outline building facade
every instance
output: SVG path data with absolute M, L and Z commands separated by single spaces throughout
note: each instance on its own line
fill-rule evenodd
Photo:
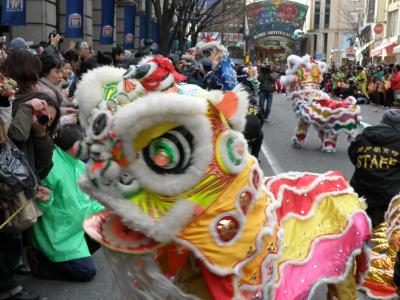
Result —
M 24 26 L 14 26 L 10 27 L 4 26 L 0 27 L 1 34 L 7 36 L 8 40 L 18 37 L 23 37 L 24 39 L 38 43 L 42 41 L 47 41 L 49 35 L 53 30 L 57 30 L 63 36 L 65 32 L 66 0 L 27 0 L 27 24 Z M 84 0 L 84 17 L 83 21 L 84 27 L 84 38 L 75 40 L 85 40 L 96 49 L 106 51 L 110 51 L 110 45 L 99 45 L 101 21 L 101 0 Z M 124 26 L 123 13 L 123 4 L 128 1 L 117 1 L 115 17 L 114 38 L 114 45 L 123 45 L 124 36 L 123 35 Z M 140 38 L 139 40 L 140 32 L 141 17 L 145 14 L 144 0 L 136 0 L 135 2 L 137 7 L 136 11 L 135 30 L 135 49 L 139 48 Z M 67 47 L 69 42 L 66 38 L 62 47 Z
M 400 0 L 384 0 L 380 1 L 368 0 L 371 12 L 375 3 L 374 19 L 367 19 L 366 21 L 371 23 L 373 34 L 371 38 L 372 48 L 370 54 L 374 63 L 382 63 L 380 62 L 391 63 L 400 62 Z
M 308 53 L 312 54 L 316 59 L 323 60 L 332 66 L 337 66 L 354 61 L 356 53 L 356 46 L 355 44 L 357 33 L 363 25 L 363 21 L 365 4 L 365 0 L 307 0 L 306 4 L 309 6 L 309 9 L 305 25 L 305 35 L 307 39 L 307 45 Z
M 214 34 L 228 50 L 232 59 L 239 64 L 243 64 L 245 56 L 245 10 L 246 0 L 229 0 L 227 1 L 221 1 L 221 5 L 226 12 L 223 17 L 224 21 L 205 28 L 205 32 L 209 32 Z

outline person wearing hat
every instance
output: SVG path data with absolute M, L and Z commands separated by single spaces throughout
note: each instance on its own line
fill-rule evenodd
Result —
M 365 198 L 368 206 L 367 213 L 371 219 L 373 228 L 378 225 L 384 220 L 384 215 L 392 198 L 400 192 L 400 109 L 390 109 L 385 111 L 382 119 L 381 124 L 365 128 L 350 145 L 348 152 L 350 159 L 355 168 L 350 184 L 359 195 Z
M 25 48 L 27 49 L 34 44 L 33 43 L 32 41 L 25 41 L 22 37 L 18 37 L 12 40 L 11 40 L 9 49 L 12 51 L 18 49 Z

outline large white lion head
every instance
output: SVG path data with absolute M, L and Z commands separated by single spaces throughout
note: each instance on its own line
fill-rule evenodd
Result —
M 247 105 L 247 94 L 241 88 L 225 93 L 219 91 L 198 93 L 198 89 L 189 89 L 187 85 L 175 92 L 153 92 L 135 99 L 115 112 L 111 112 L 107 107 L 93 111 L 89 122 L 84 122 L 87 134 L 86 141 L 80 148 L 88 150 L 87 176 L 82 180 L 81 187 L 93 197 L 101 202 L 122 219 L 126 226 L 160 242 L 170 240 L 196 212 L 206 208 L 215 197 L 219 197 L 225 185 L 247 166 L 249 156 L 246 142 L 241 132 L 244 128 Z M 85 90 L 92 88 L 88 81 L 83 80 L 78 88 Z M 86 100 L 78 96 L 78 104 L 82 103 Z M 86 110 L 83 115 L 91 115 Z

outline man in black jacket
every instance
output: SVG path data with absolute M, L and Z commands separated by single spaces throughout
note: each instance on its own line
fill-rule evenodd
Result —
M 244 87 L 249 94 L 249 104 L 247 108 L 246 119 L 246 125 L 245 129 L 243 133 L 248 143 L 250 153 L 258 159 L 259 153 L 261 149 L 264 136 L 262 129 L 264 121 L 263 117 L 257 105 L 257 101 L 253 98 L 254 89 L 252 85 L 248 80 L 244 80 L 242 83 Z
M 257 79 L 260 82 L 259 105 L 261 112 L 265 121 L 268 121 L 268 117 L 269 117 L 272 105 L 273 97 L 273 93 L 276 91 L 275 82 L 278 78 L 278 75 L 271 70 L 271 65 L 261 65 L 260 73 Z M 266 105 L 265 103 L 266 100 Z
M 390 109 L 385 112 L 380 124 L 366 128 L 351 144 L 348 150 L 349 157 L 356 168 L 350 183 L 357 193 L 361 196 L 365 197 L 368 206 L 367 212 L 371 219 L 373 227 L 381 223 L 384 219 L 384 215 L 392 198 L 400 191 L 400 109 Z

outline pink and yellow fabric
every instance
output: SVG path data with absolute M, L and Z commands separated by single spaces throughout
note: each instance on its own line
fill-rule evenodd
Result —
M 277 211 L 278 223 L 283 232 L 282 247 L 282 255 L 274 261 L 275 274 L 274 279 L 276 299 L 308 299 L 309 295 L 313 293 L 319 282 L 326 280 L 330 283 L 337 283 L 350 274 L 355 275 L 348 279 L 352 282 L 347 289 L 341 288 L 337 296 L 341 299 L 356 299 L 356 284 L 361 282 L 363 275 L 368 271 L 368 261 L 364 246 L 365 241 L 370 238 L 370 227 L 369 220 L 364 211 L 365 205 L 352 191 L 343 175 L 338 172 L 330 172 L 323 174 L 301 174 L 295 173 L 267 179 L 266 186 L 279 204 Z M 284 279 L 289 277 L 294 279 L 289 281 Z
M 240 87 L 227 93 L 200 91 L 187 86 L 173 91 L 144 95 L 123 106 L 113 114 L 100 110 L 84 113 L 90 115 L 86 141 L 89 157 L 86 176 L 80 180 L 80 188 L 107 207 L 107 211 L 87 219 L 84 224 L 86 232 L 105 247 L 112 271 L 124 297 L 136 299 L 255 299 L 307 299 L 319 284 L 326 282 L 349 287 L 336 289 L 339 300 L 349 300 L 366 267 L 366 258 L 363 247 L 370 234 L 369 222 L 364 210 L 364 205 L 349 186 L 343 175 L 334 171 L 325 174 L 289 173 L 265 179 L 256 159 L 249 155 L 246 142 L 242 134 L 247 106 L 247 95 Z

